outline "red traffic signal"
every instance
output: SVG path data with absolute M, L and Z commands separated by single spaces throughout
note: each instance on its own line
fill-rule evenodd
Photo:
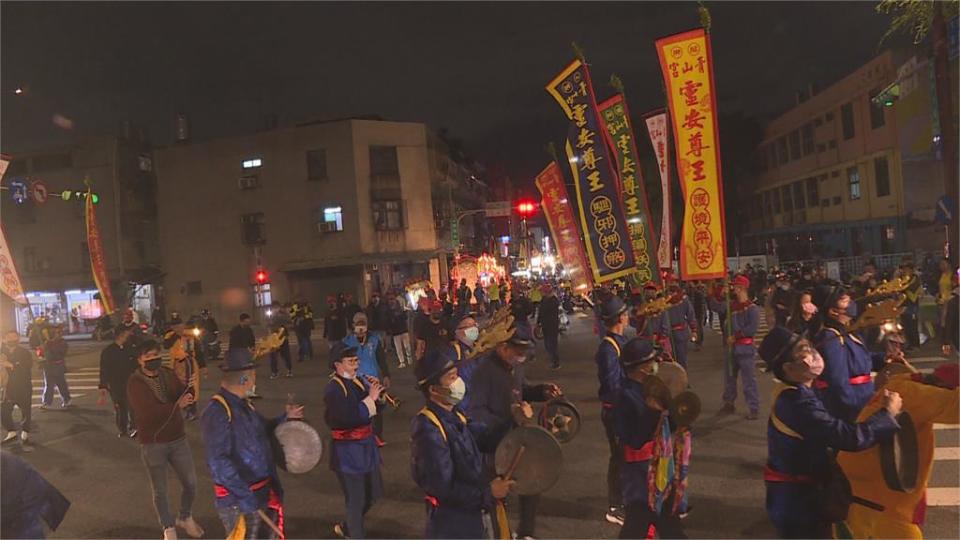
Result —
M 261 285 L 267 283 L 269 278 L 268 274 L 264 269 L 259 269 L 255 274 L 256 283 Z
M 518 202 L 516 208 L 519 215 L 524 218 L 528 218 L 532 216 L 537 210 L 537 203 L 531 200 L 523 199 Z

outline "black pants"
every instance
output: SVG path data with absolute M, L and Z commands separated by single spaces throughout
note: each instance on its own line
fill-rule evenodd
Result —
M 131 430 L 136 429 L 131 410 L 125 396 L 117 396 L 111 396 L 114 406 L 116 427 L 120 433 L 127 433 Z
M 647 501 L 639 501 L 626 505 L 625 510 L 625 519 L 618 538 L 625 539 L 648 539 L 648 532 L 651 525 L 655 528 L 657 538 L 666 539 L 670 538 L 681 539 L 687 538 L 682 528 L 678 517 L 658 515 L 651 511 Z M 672 495 L 664 503 L 664 508 L 672 507 Z
M 383 490 L 381 473 L 378 466 L 373 472 L 365 474 L 345 474 L 340 472 L 336 473 L 345 499 L 346 511 L 346 526 L 348 535 L 352 538 L 366 538 L 363 520 L 365 515 L 376 501 L 381 497 Z
M 20 409 L 23 419 L 19 428 L 28 433 L 31 428 L 31 418 L 32 410 L 31 395 L 24 396 L 11 396 L 3 401 L 0 405 L 0 419 L 3 429 L 10 431 L 17 431 L 18 427 L 16 422 L 13 419 L 13 411 L 15 406 Z
M 552 329 L 548 330 L 544 329 L 544 345 L 553 366 L 560 366 L 560 360 L 558 340 L 559 336 L 559 329 L 555 330 Z
M 620 471 L 622 460 L 622 451 L 616 439 L 614 428 L 614 417 L 612 409 L 603 408 L 601 412 L 601 418 L 609 444 L 610 454 L 607 473 L 608 503 L 609 507 L 618 507 L 622 505 L 622 492 Z
M 278 374 L 278 356 L 282 357 L 285 365 L 288 371 L 292 371 L 291 355 L 289 341 L 285 340 L 278 350 L 271 353 L 270 358 L 270 365 L 272 374 Z
M 901 324 L 904 328 L 905 335 L 907 343 L 910 347 L 919 347 L 920 343 L 918 321 L 917 313 L 913 311 L 913 313 L 905 311 L 901 316 Z
M 526 536 L 535 537 L 536 512 L 541 495 L 528 495 L 526 496 L 519 496 L 519 502 L 520 518 L 516 532 L 518 537 L 522 537 Z

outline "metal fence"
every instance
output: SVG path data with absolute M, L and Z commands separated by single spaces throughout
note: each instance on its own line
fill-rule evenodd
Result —
M 790 261 L 780 261 L 781 268 L 795 266 L 808 266 L 812 267 L 825 266 L 827 262 L 839 262 L 840 275 L 858 275 L 862 273 L 865 265 L 872 262 L 880 273 L 891 273 L 895 270 L 905 261 L 912 261 L 919 269 L 928 253 L 924 251 L 917 251 L 878 255 L 866 255 L 837 258 L 814 259 Z

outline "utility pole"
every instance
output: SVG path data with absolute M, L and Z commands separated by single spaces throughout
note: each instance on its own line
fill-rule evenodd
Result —
M 957 202 L 958 192 L 957 134 L 954 126 L 953 94 L 950 84 L 949 48 L 946 22 L 943 11 L 943 2 L 934 1 L 933 5 L 932 36 L 935 85 L 938 107 L 944 178 L 944 194 L 951 199 Z M 952 264 L 957 265 L 958 246 L 960 234 L 958 227 L 960 223 L 957 216 L 953 216 L 947 228 L 948 233 L 949 255 Z

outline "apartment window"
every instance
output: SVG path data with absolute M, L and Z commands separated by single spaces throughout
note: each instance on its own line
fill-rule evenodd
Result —
M 323 234 L 343 231 L 342 211 L 342 207 L 338 205 L 328 205 L 314 209 L 313 214 L 313 220 L 316 231 Z
M 839 170 L 835 170 L 831 172 L 831 177 L 833 178 L 837 178 L 840 176 L 840 172 Z
M 783 201 L 783 210 L 786 212 L 791 212 L 793 209 L 793 205 L 790 186 L 787 185 L 780 188 L 781 194 Z
M 307 179 L 311 181 L 321 181 L 328 180 L 326 151 L 324 149 L 315 149 L 306 151 L 307 175 Z
M 834 196 L 832 199 L 832 203 L 834 206 L 839 205 L 841 204 L 841 200 L 842 200 L 840 196 Z
M 851 201 L 861 199 L 861 190 L 860 177 L 858 167 L 851 167 L 847 169 L 849 193 L 849 197 Z
M 775 188 L 770 191 L 771 196 L 773 205 L 773 213 L 778 215 L 781 211 L 781 205 L 780 190 Z
M 185 287 L 185 291 L 187 295 L 202 295 L 202 281 L 191 281 L 186 283 Z
M 272 302 L 271 283 L 263 283 L 265 284 L 253 285 L 253 289 L 254 305 L 257 307 L 271 306 Z
M 25 272 L 35 272 L 39 270 L 38 260 L 36 254 L 36 247 L 24 247 L 24 268 Z
M 875 173 L 876 191 L 877 197 L 882 197 L 890 195 L 890 188 L 889 167 L 886 157 L 879 157 L 874 160 Z
M 825 114 L 825 121 L 830 122 L 834 120 L 834 114 L 833 112 L 829 112 Z
M 802 157 L 801 151 L 801 147 L 800 130 L 795 130 L 790 133 L 789 137 L 790 157 L 791 160 L 796 160 Z
M 370 167 L 371 175 L 376 176 L 395 176 L 399 175 L 397 152 L 396 146 L 370 146 L 369 151 Z
M 815 146 L 814 139 L 814 128 L 812 123 L 807 123 L 802 128 L 802 143 L 803 155 L 806 156 L 814 153 Z
M 403 211 L 403 201 L 399 200 L 380 200 L 371 202 L 373 212 L 374 226 L 376 230 L 400 230 L 404 228 Z
M 853 102 L 849 102 L 841 106 L 841 115 L 843 139 L 849 140 L 855 137 L 855 128 L 853 106 Z
M 256 245 L 262 245 L 266 243 L 265 236 L 265 222 L 263 213 L 260 212 L 256 213 L 244 214 L 241 218 L 241 225 L 242 243 L 249 246 Z
M 88 245 L 86 241 L 80 242 L 81 252 L 81 267 L 85 270 L 90 270 L 90 257 Z
M 789 160 L 787 141 L 786 136 L 782 136 L 777 140 L 777 144 L 778 164 L 782 165 L 786 164 Z
M 816 206 L 819 196 L 818 180 L 816 177 L 806 178 L 806 188 L 807 194 L 806 198 L 811 206 Z
M 246 170 L 252 169 L 256 169 L 262 167 L 262 158 L 249 158 L 242 161 L 242 168 Z
M 871 129 L 876 129 L 885 126 L 884 105 L 875 103 L 873 98 L 880 92 L 880 89 L 875 89 L 871 94 L 871 98 L 869 101 L 871 125 Z
M 804 195 L 804 181 L 800 180 L 793 183 L 792 188 L 793 194 L 792 192 L 795 209 L 800 210 L 804 209 L 806 205 Z

